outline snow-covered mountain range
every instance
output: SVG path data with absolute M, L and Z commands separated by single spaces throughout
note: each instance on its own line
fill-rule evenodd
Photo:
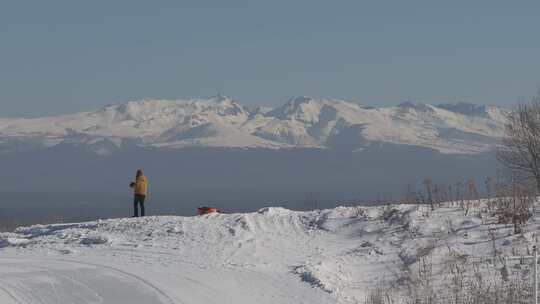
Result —
M 218 95 L 207 99 L 165 100 L 153 100 L 131 101 L 125 104 L 106 106 L 96 111 L 40 118 L 0 118 L 0 153 L 66 144 L 83 145 L 98 153 L 108 153 L 123 146 L 129 145 L 162 148 L 206 147 L 259 148 L 277 149 L 298 147 L 307 148 L 324 148 L 357 151 L 370 145 L 385 143 L 426 147 L 444 153 L 479 153 L 491 150 L 502 137 L 507 109 L 493 106 L 483 106 L 463 103 L 434 105 L 406 102 L 397 106 L 379 108 L 363 106 L 356 103 L 342 100 L 305 97 L 293 98 L 281 106 L 273 109 L 263 107 L 253 108 L 246 107 L 231 98 Z

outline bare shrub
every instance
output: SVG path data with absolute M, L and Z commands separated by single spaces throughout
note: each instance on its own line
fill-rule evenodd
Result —
M 428 178 L 424 179 L 423 184 L 424 185 L 427 199 L 427 203 L 430 205 L 431 211 L 434 211 L 435 210 L 434 206 L 433 195 L 433 183 L 431 178 Z
M 463 187 L 463 183 L 460 181 L 459 181 L 455 183 L 455 199 L 457 203 L 458 201 L 460 206 L 463 210 L 464 208 L 464 198 L 462 189 Z
M 398 303 L 390 294 L 387 289 L 383 288 L 378 288 L 374 290 L 370 292 L 369 292 L 364 303 L 367 304 L 391 304 Z
M 508 122 L 505 127 L 505 135 L 502 144 L 497 153 L 497 157 L 500 162 L 508 168 L 523 173 L 526 177 L 535 181 L 537 194 L 540 190 L 540 90 L 529 102 L 520 104 L 508 117 Z
M 487 204 L 488 211 L 493 211 L 493 208 L 492 201 L 495 195 L 496 183 L 495 179 L 491 177 L 487 177 L 484 181 L 485 188 L 486 192 Z
M 530 302 L 532 285 L 526 280 L 505 280 L 502 275 L 493 275 L 498 272 L 493 270 L 488 276 L 483 269 L 486 265 L 484 261 L 470 262 L 463 256 L 458 255 L 442 265 L 442 284 L 436 284 L 436 276 L 433 270 L 434 264 L 427 258 L 422 258 L 419 262 L 417 272 L 412 272 L 410 277 L 409 296 L 393 296 L 381 286 L 378 287 L 371 292 L 364 303 L 369 304 L 391 304 L 395 303 L 410 304 L 524 304 Z
M 529 219 L 533 214 L 532 210 L 536 199 L 536 190 L 526 183 L 521 182 L 515 172 L 510 177 L 508 183 L 505 184 L 501 183 L 498 184 L 497 197 L 494 202 L 495 208 L 494 214 L 500 224 L 512 224 L 514 227 L 514 233 L 521 233 L 521 228 Z
M 414 188 L 411 184 L 408 184 L 405 190 L 403 191 L 401 201 L 402 202 L 406 204 L 416 204 L 418 201 L 418 197 L 417 193 Z
M 476 201 L 477 205 L 479 203 L 479 199 L 480 197 L 476 187 L 476 185 L 473 179 L 468 179 L 467 184 L 466 203 L 464 204 L 465 214 L 466 215 L 468 215 L 471 208 Z

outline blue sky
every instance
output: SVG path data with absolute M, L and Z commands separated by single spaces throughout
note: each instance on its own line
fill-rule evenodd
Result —
M 244 104 L 275 106 L 294 96 L 305 95 L 348 99 L 375 106 L 392 105 L 407 100 L 432 103 L 460 101 L 495 104 L 512 104 L 535 93 L 540 83 L 540 2 L 536 1 L 294 1 L 136 1 L 4 1 L 0 5 L 0 116 L 37 116 L 96 109 L 105 104 L 145 98 L 207 97 L 219 93 L 234 97 Z

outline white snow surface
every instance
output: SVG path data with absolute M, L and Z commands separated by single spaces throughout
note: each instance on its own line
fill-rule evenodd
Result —
M 39 118 L 0 118 L 0 145 L 5 147 L 26 145 L 48 147 L 62 143 L 81 144 L 89 146 L 97 153 L 104 154 L 129 143 L 144 146 L 179 148 L 188 147 L 281 148 L 302 147 L 359 149 L 373 143 L 386 143 L 426 147 L 445 153 L 476 153 L 488 151 L 494 147 L 503 135 L 505 118 L 509 111 L 500 107 L 475 105 L 462 103 L 434 106 L 425 104 L 405 103 L 398 106 L 381 108 L 364 107 L 356 103 L 342 100 L 305 97 L 293 98 L 282 106 L 274 109 L 260 107 L 253 109 L 243 106 L 232 98 L 218 95 L 207 99 L 157 100 L 131 101 L 125 104 L 107 106 L 97 111 Z
M 512 234 L 512 228 L 498 224 L 473 210 L 467 215 L 459 208 L 449 203 L 430 213 L 428 206 L 398 205 L 375 207 L 338 207 L 333 209 L 298 212 L 280 208 L 266 208 L 254 213 L 236 214 L 215 214 L 191 217 L 167 216 L 99 220 L 92 222 L 21 227 L 10 233 L 0 233 L 0 303 L 178 303 L 192 304 L 215 303 L 361 303 L 369 291 L 381 286 L 399 287 L 399 274 L 402 269 L 412 268 L 423 257 L 430 255 L 435 265 L 458 254 L 464 258 L 493 255 L 490 231 L 496 234 L 496 245 L 501 254 L 525 254 L 531 247 L 540 227 L 537 215 L 532 218 L 521 235 Z

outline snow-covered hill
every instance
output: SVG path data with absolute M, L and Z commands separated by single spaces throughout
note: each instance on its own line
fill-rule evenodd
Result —
M 0 118 L 0 153 L 54 146 L 63 143 L 86 146 L 96 153 L 108 153 L 122 146 L 131 145 L 163 148 L 202 147 L 279 148 L 304 147 L 327 148 L 354 151 L 373 144 L 386 143 L 426 147 L 445 153 L 476 153 L 490 151 L 503 135 L 503 127 L 507 110 L 497 107 L 466 104 L 447 104 L 436 106 L 424 104 L 404 103 L 398 106 L 382 108 L 363 107 L 356 103 L 341 100 L 298 97 L 275 109 L 245 107 L 229 97 L 216 96 L 207 99 L 131 101 L 125 104 L 108 106 L 96 111 L 41 118 Z
M 363 303 L 369 292 L 382 287 L 406 293 L 405 275 L 418 274 L 417 267 L 427 256 L 437 277 L 447 280 L 441 265 L 448 261 L 473 261 L 477 257 L 499 256 L 529 254 L 539 230 L 538 215 L 532 218 L 522 234 L 514 235 L 511 226 L 499 224 L 485 212 L 472 208 L 467 216 L 457 205 L 447 204 L 431 212 L 427 206 L 399 205 L 376 207 L 345 207 L 307 212 L 296 212 L 281 208 L 265 208 L 256 213 L 236 214 L 216 214 L 197 217 L 168 216 L 101 220 L 93 222 L 22 227 L 11 233 L 0 234 L 0 303 L 179 303 L 192 304 L 215 303 Z M 484 267 L 493 275 L 500 275 L 498 266 L 492 262 L 475 267 Z M 482 279 L 488 283 L 489 276 Z

